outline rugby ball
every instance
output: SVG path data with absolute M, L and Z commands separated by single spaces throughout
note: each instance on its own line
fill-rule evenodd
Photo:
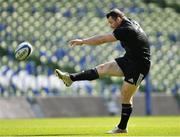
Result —
M 20 44 L 19 44 L 16 50 L 15 51 L 15 58 L 18 60 L 26 60 L 31 54 L 33 50 L 32 45 L 28 42 L 24 42 Z

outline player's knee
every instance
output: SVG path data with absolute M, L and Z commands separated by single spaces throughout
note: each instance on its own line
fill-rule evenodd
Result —
M 106 66 L 103 64 L 102 64 L 98 66 L 97 69 L 99 75 L 101 75 L 101 76 L 106 74 Z
M 122 104 L 133 104 L 132 99 L 132 97 L 121 96 L 121 100 Z

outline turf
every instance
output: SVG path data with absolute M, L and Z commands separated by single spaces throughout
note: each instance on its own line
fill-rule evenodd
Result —
M 81 118 L 64 118 L 42 119 L 1 119 L 0 122 L 0 136 L 19 136 L 17 135 L 26 136 L 100 136 L 98 137 L 107 136 L 164 136 L 180 136 L 180 116 L 172 116 L 168 117 L 132 117 L 129 122 L 129 130 L 128 134 L 109 135 L 105 133 L 108 130 L 115 126 L 119 120 L 119 118 L 117 117 L 101 117 Z

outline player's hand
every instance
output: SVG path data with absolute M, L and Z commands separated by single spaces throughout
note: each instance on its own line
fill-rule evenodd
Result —
M 75 39 L 73 40 L 72 40 L 69 42 L 70 46 L 74 47 L 75 46 L 79 46 L 83 44 L 83 39 Z

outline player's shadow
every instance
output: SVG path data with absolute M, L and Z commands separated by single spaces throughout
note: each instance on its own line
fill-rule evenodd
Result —
M 68 133 L 67 134 L 65 133 L 65 134 L 38 134 L 38 135 L 22 135 L 22 136 L 26 136 L 27 137 L 28 136 L 28 137 L 33 137 L 33 136 L 40 136 L 40 137 L 45 137 L 45 136 L 50 137 L 50 136 L 53 137 L 53 136 L 57 136 L 58 137 L 59 136 L 59 137 L 65 137 L 65 136 L 82 136 L 82 137 L 85 137 L 88 136 L 88 137 L 92 136 L 93 137 L 93 136 L 98 136 L 101 137 L 102 136 L 102 134 L 101 135 L 93 135 L 93 134 L 88 134 L 88 133 L 82 134 L 82 133 L 79 133 L 79 134 L 73 134 L 73 133 L 72 134 L 70 133 L 68 134 Z M 103 136 L 109 136 L 109 135 L 104 133 L 104 135 Z M 19 136 L 19 135 L 18 136 Z M 20 136 L 21 136 L 21 135 Z

